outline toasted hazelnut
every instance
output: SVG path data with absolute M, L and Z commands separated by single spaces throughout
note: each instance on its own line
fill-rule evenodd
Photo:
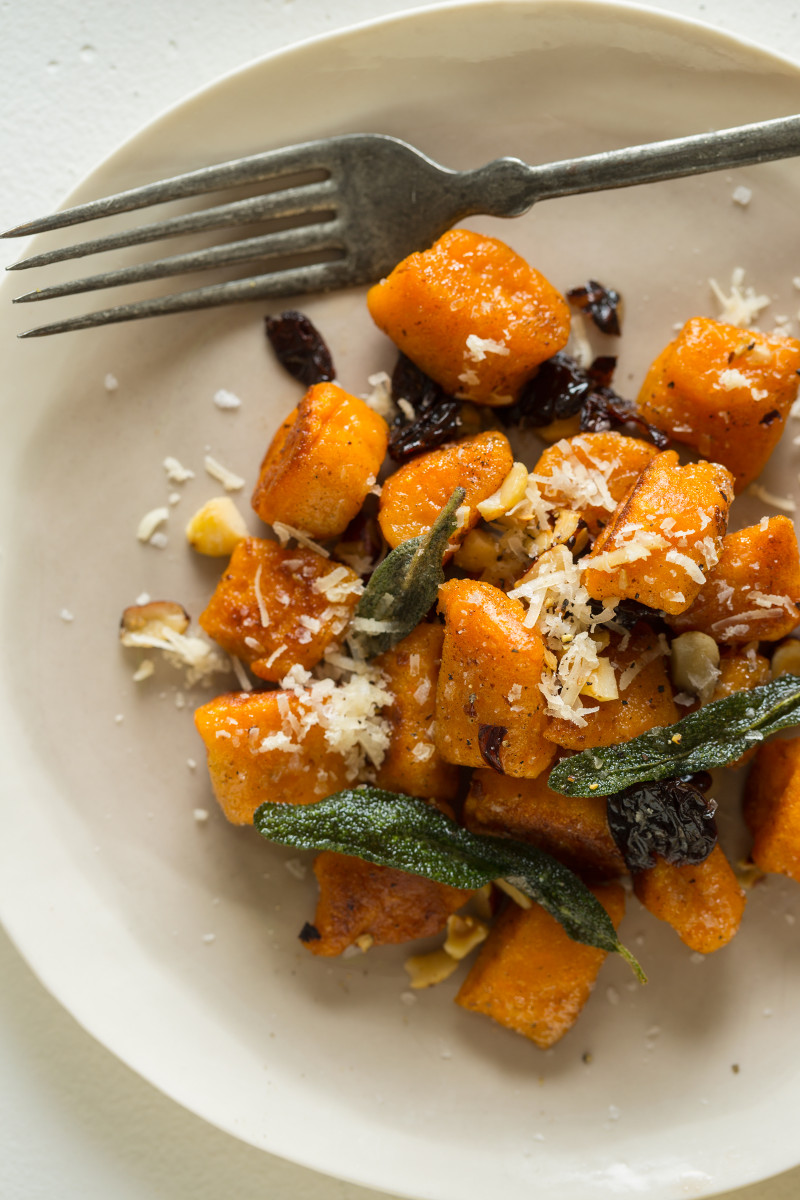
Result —
M 477 505 L 478 512 L 485 521 L 493 521 L 505 514 L 524 498 L 528 482 L 528 469 L 522 462 L 514 462 L 513 466 L 497 490 L 485 500 Z
M 502 891 L 512 899 L 520 908 L 527 909 L 531 908 L 533 903 L 532 899 L 515 886 L 504 879 L 498 879 L 494 881 L 496 887 Z
M 498 556 L 498 547 L 496 539 L 486 530 L 478 529 L 473 529 L 467 535 L 454 556 L 454 564 L 463 570 L 473 573 L 479 573 L 494 566 Z
M 158 626 L 165 626 L 173 632 L 181 634 L 185 633 L 190 623 L 189 615 L 182 606 L 175 602 L 165 601 L 151 601 L 146 604 L 130 606 L 123 611 L 121 620 L 120 637 L 125 645 L 126 635 L 153 632 Z
M 717 643 L 707 634 L 697 631 L 682 634 L 672 641 L 670 669 L 673 683 L 682 692 L 697 695 L 702 703 L 707 703 L 713 694 L 719 675 L 720 652 Z
M 199 553 L 213 557 L 228 557 L 238 544 L 248 537 L 248 530 L 244 520 L 230 496 L 212 498 L 196 512 L 186 527 L 186 537 L 191 547 Z
M 800 640 L 788 638 L 778 644 L 772 656 L 771 663 L 771 674 L 772 680 L 784 674 L 800 675 Z
M 458 959 L 454 958 L 443 949 L 439 949 L 428 954 L 409 957 L 405 962 L 404 966 L 410 978 L 410 988 L 415 989 L 422 989 L 442 982 L 452 975 L 458 966 Z
M 473 916 L 454 914 L 447 919 L 447 936 L 443 947 L 446 953 L 459 962 L 487 937 L 489 930 L 487 923 Z
M 581 690 L 581 694 L 590 698 L 602 701 L 617 700 L 619 695 L 617 682 L 613 666 L 608 658 L 599 658 L 598 664 Z

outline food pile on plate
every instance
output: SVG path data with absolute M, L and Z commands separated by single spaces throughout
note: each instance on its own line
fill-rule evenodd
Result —
M 251 503 L 278 540 L 234 534 L 232 555 L 199 624 L 216 643 L 248 668 L 247 688 L 218 696 L 195 712 L 215 794 L 227 818 L 289 845 L 317 848 L 318 905 L 299 933 L 310 953 L 325 956 L 439 935 L 438 948 L 408 959 L 414 988 L 464 971 L 456 1001 L 548 1048 L 575 1022 L 609 949 L 631 956 L 616 938 L 629 892 L 702 955 L 722 949 L 740 928 L 746 895 L 716 836 L 709 767 L 750 765 L 745 810 L 756 867 L 800 877 L 800 739 L 765 741 L 770 732 L 800 722 L 800 644 L 788 637 L 800 622 L 800 560 L 792 521 L 781 514 L 728 534 L 731 505 L 767 464 L 798 393 L 800 342 L 699 317 L 689 320 L 649 368 L 635 404 L 614 392 L 614 356 L 580 359 L 567 344 L 572 324 L 591 319 L 608 338 L 620 334 L 620 297 L 594 280 L 565 296 L 502 242 L 459 228 L 403 262 L 368 293 L 368 312 L 401 353 L 392 378 L 376 378 L 368 401 L 342 390 L 321 337 L 299 313 L 268 319 L 268 334 L 282 361 L 308 389 L 278 429 L 262 463 Z M 521 461 L 518 430 L 535 430 L 547 447 Z

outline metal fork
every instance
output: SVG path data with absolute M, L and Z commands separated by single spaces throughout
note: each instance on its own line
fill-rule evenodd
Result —
M 289 218 L 303 224 L 283 229 L 35 290 L 14 299 L 19 304 L 207 269 L 258 261 L 267 265 L 261 274 L 111 308 L 31 329 L 19 335 L 24 338 L 259 299 L 333 290 L 378 280 L 411 252 L 422 249 L 459 221 L 474 214 L 516 218 L 540 200 L 734 168 L 800 154 L 800 114 L 711 133 L 643 145 L 532 167 L 515 158 L 500 158 L 476 170 L 457 172 L 441 166 L 411 146 L 390 136 L 367 134 L 343 135 L 234 160 L 74 207 L 8 231 L 3 237 L 32 235 L 140 208 L 252 183 L 267 183 L 272 190 L 250 199 L 238 200 L 30 257 L 7 269 L 26 269 L 183 234 Z M 310 261 L 290 265 L 298 255 Z

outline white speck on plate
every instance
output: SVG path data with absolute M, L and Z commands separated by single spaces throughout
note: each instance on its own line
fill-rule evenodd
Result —
M 213 395 L 213 402 L 220 410 L 235 410 L 240 408 L 242 403 L 240 398 L 233 393 L 225 389 L 220 389 Z
M 59 616 L 61 620 L 67 623 L 74 621 L 74 614 L 70 610 L 66 608 L 62 608 L 59 613 Z
M 155 665 L 152 659 L 143 659 L 133 674 L 131 679 L 136 683 L 144 681 L 153 675 L 155 671 Z

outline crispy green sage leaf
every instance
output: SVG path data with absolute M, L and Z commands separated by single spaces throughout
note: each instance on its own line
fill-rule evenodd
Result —
M 553 768 L 548 779 L 549 788 L 568 796 L 577 797 L 610 795 L 635 784 L 682 776 L 733 762 L 774 732 L 800 723 L 800 676 L 784 675 L 765 685 L 730 695 L 707 705 L 671 726 L 653 729 L 621 744 L 590 749 L 563 759 Z
M 457 526 L 456 511 L 465 499 L 465 490 L 458 486 L 428 532 L 403 542 L 394 549 L 374 571 L 355 611 L 356 624 L 352 636 L 364 657 L 371 658 L 391 648 L 411 632 L 420 622 L 436 600 L 439 587 L 444 580 L 442 563 L 449 541 Z M 358 630 L 358 618 L 371 622 L 385 623 L 387 628 L 370 632 L 369 627 Z
M 627 960 L 643 983 L 646 979 L 637 961 L 618 939 L 606 910 L 573 872 L 546 853 L 529 844 L 509 839 L 471 833 L 422 800 L 372 787 L 341 791 L 316 803 L 299 806 L 268 802 L 261 805 L 254 815 L 254 825 L 269 840 L 302 849 L 331 850 L 418 875 L 458 888 L 477 888 L 502 877 L 533 898 L 560 922 L 571 938 L 607 951 L 617 951 Z

